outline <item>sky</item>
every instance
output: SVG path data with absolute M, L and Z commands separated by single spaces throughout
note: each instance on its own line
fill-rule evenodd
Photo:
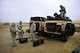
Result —
M 70 17 L 70 19 L 75 20 L 80 20 L 80 0 L 0 0 L 0 21 L 3 22 L 19 22 L 20 20 L 24 22 L 29 22 L 30 21 L 30 17 L 39 16 L 41 16 L 46 17 L 48 15 L 53 16 L 53 15 L 56 11 L 59 15 L 60 14 L 59 9 L 60 11 L 60 7 L 58 6 L 62 5 L 65 6 L 67 14 L 66 12 L 66 16 Z

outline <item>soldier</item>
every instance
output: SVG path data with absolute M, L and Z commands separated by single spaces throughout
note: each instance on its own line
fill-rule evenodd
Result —
M 65 18 L 66 10 L 64 6 L 60 5 L 61 10 L 60 11 L 60 15 L 63 20 Z
M 12 45 L 10 46 L 14 47 L 16 45 L 15 40 L 16 42 L 16 32 L 17 32 L 19 31 L 15 29 L 15 24 L 13 22 L 10 27 L 10 30 L 12 38 Z
M 23 32 L 22 27 L 22 21 L 20 21 L 18 25 L 19 34 L 18 32 L 19 36 L 19 39 L 22 39 L 23 37 L 24 30 Z
M 32 25 L 31 23 L 30 33 L 32 37 L 32 41 L 35 42 L 36 41 L 35 36 L 36 26 L 34 22 L 32 21 L 34 20 L 31 21 Z
M 57 14 L 59 13 L 54 13 L 55 18 L 56 20 L 60 20 L 61 19 L 60 15 Z

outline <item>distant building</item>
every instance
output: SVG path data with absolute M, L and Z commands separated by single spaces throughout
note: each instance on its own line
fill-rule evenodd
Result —
M 4 23 L 2 24 L 4 25 L 10 25 L 10 23 L 8 22 Z
M 0 25 L 2 25 L 2 22 L 0 22 Z

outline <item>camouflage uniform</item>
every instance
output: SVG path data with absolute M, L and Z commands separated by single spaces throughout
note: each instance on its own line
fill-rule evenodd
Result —
M 60 16 L 64 19 L 65 18 L 66 10 L 64 6 L 60 5 L 61 10 L 60 11 Z
M 35 36 L 36 26 L 34 22 L 31 24 L 30 33 L 32 37 L 32 40 L 33 42 L 36 41 Z
M 10 29 L 11 34 L 12 38 L 12 47 L 15 46 L 16 34 L 17 30 L 15 29 L 15 25 L 16 24 L 12 23 Z
M 18 32 L 19 36 L 19 39 L 23 38 L 23 34 L 22 25 L 22 21 L 20 21 L 18 26 L 19 34 Z

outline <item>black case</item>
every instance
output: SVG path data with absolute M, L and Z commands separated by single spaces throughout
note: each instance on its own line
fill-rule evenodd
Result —
M 39 39 L 41 40 L 38 40 L 34 42 L 33 43 L 33 47 L 37 46 L 44 43 L 44 39 Z
M 23 39 L 19 39 L 19 43 L 24 43 L 28 42 L 28 38 L 21 38 Z

